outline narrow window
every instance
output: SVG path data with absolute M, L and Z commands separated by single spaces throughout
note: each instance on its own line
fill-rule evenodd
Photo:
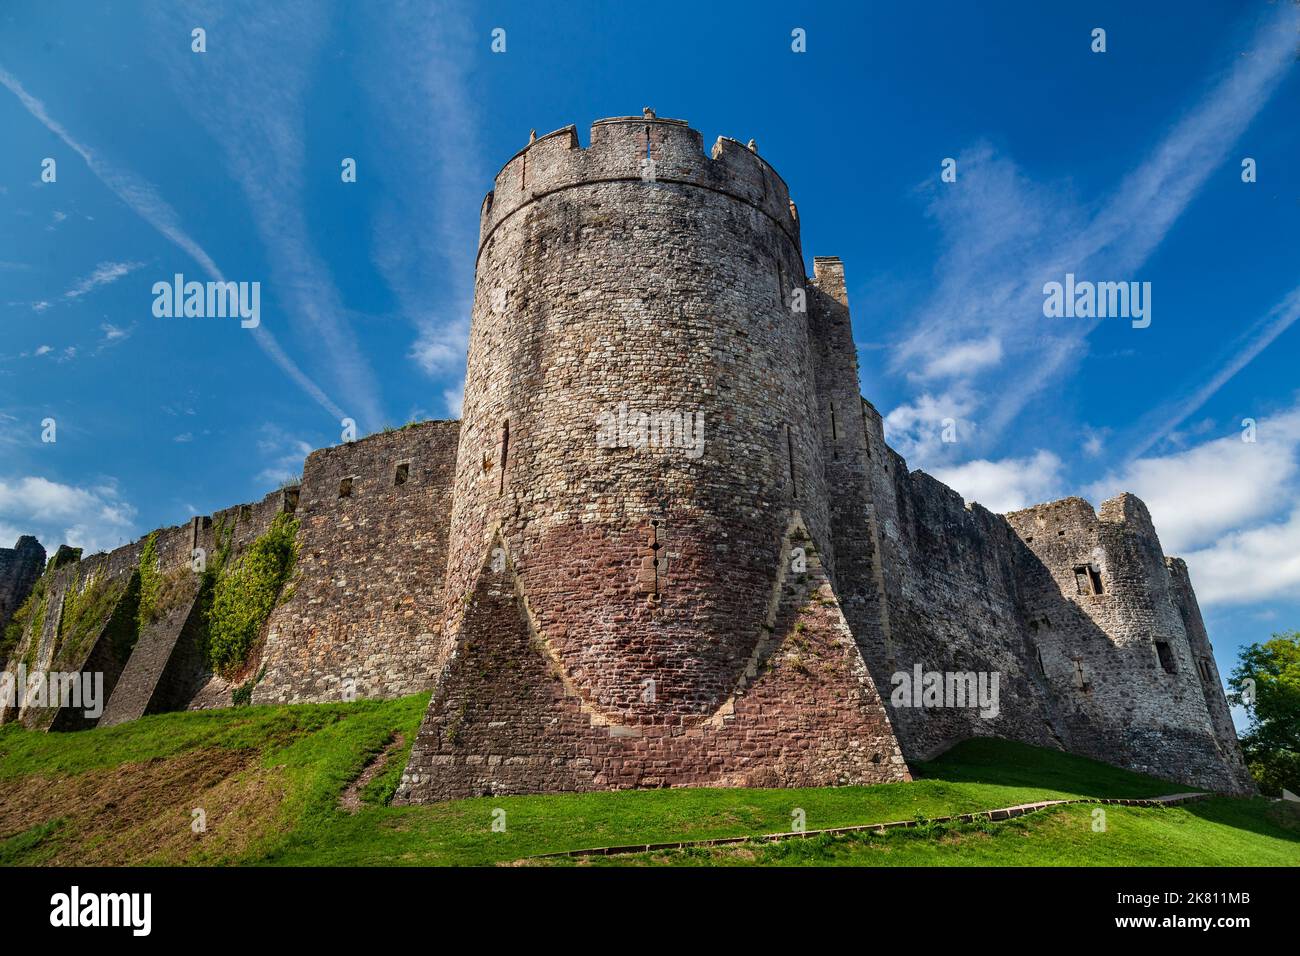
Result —
M 353 486 L 353 477 L 344 477 L 340 482 L 338 496 L 340 498 L 346 498 L 351 497 Z
M 777 271 L 778 298 L 783 308 L 785 304 L 784 297 L 784 283 L 783 270 L 779 258 L 776 263 Z
M 651 148 L 651 133 L 650 128 L 647 124 L 644 129 L 645 135 L 646 159 L 653 160 Z
M 1168 643 L 1161 641 L 1156 641 L 1155 645 L 1159 661 L 1163 669 L 1168 673 L 1172 674 L 1176 672 L 1175 662 Z
M 830 405 L 830 421 L 833 441 L 838 441 L 837 423 L 834 406 L 832 402 Z
M 1090 583 L 1088 578 L 1086 566 L 1077 566 L 1073 569 L 1075 577 L 1077 593 L 1081 595 L 1090 593 Z
M 1045 668 L 1041 652 L 1041 648 L 1036 648 L 1036 653 L 1037 665 L 1041 676 L 1046 676 Z
M 1092 564 L 1073 567 L 1076 580 L 1077 593 L 1085 595 L 1099 595 L 1105 593 L 1099 568 Z
M 499 484 L 499 495 L 504 493 L 509 444 L 509 426 L 508 421 L 503 422 L 502 431 Z
M 794 500 L 798 498 L 798 492 L 795 467 L 795 455 L 793 447 L 793 435 L 791 427 L 787 425 L 786 430 L 789 470 L 789 476 L 791 491 L 791 496 Z
M 409 476 L 409 463 L 399 463 L 396 467 L 394 477 L 394 484 L 399 486 L 407 483 Z
M 520 187 L 522 190 L 526 185 L 527 163 L 528 154 L 526 150 L 522 157 Z

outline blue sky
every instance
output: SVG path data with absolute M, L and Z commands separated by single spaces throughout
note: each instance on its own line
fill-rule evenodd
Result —
M 372 4 L 285 4 L 13 2 L 0 15 L 0 542 L 34 530 L 50 548 L 67 539 L 93 550 L 265 493 L 296 472 L 308 450 L 338 441 L 343 415 L 365 433 L 393 423 L 458 415 L 479 206 L 495 172 L 529 137 L 575 122 L 585 143 L 591 120 L 653 107 L 714 137 L 752 138 L 787 181 L 800 209 L 806 256 L 841 255 L 846 266 L 865 395 L 885 414 L 891 443 L 910 461 L 998 511 L 1077 493 L 1095 502 L 1129 489 L 1150 505 L 1167 552 L 1187 557 L 1224 670 L 1240 645 L 1300 624 L 1300 147 L 1299 9 L 1291 3 L 856 4 L 851 11 L 801 3 L 589 5 L 395 3 L 382 19 Z M 237 320 L 154 318 L 151 286 L 176 274 L 262 283 L 261 326 L 243 330 Z M 1153 322 L 1044 318 L 1041 285 L 1070 273 L 1096 281 L 1150 281 Z M 358 182 L 340 182 L 342 158 L 357 159 Z M 207 53 L 191 52 L 192 28 L 207 30 Z M 957 159 L 957 182 L 940 182 L 941 161 Z M 1244 157 L 1257 161 L 1258 182 L 1242 183 Z M 41 182 L 43 158 L 57 160 L 57 181 Z M 1091 52 L 1093 28 L 1106 29 L 1106 53 Z M 793 28 L 806 30 L 807 53 L 791 51 Z M 1241 441 L 1243 418 L 1257 421 L 1257 442 Z M 43 419 L 57 421 L 57 442 L 41 442 Z M 506 30 L 506 52 L 491 52 L 491 31 Z M 944 419 L 954 421 L 957 442 L 941 441 Z

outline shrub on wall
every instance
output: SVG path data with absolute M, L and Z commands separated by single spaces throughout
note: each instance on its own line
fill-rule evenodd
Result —
M 143 627 L 158 617 L 160 609 L 160 602 L 163 584 L 163 576 L 159 568 L 157 549 L 157 531 L 148 536 L 142 549 L 138 561 L 138 568 L 140 584 L 138 614 L 139 625 Z
M 7 663 L 9 659 L 16 651 L 21 642 L 28 624 L 35 616 L 38 630 L 43 621 L 45 610 L 45 595 L 49 577 L 42 576 L 37 581 L 26 599 L 8 622 L 0 639 L 0 664 Z M 39 643 L 37 638 L 33 643 Z
M 214 671 L 226 679 L 234 676 L 243 668 L 260 632 L 275 606 L 278 595 L 291 574 L 297 553 L 296 536 L 298 522 L 286 513 L 276 516 L 269 529 L 252 543 L 245 554 L 229 567 L 223 567 L 217 575 L 208 612 L 208 658 Z
M 122 586 L 111 581 L 106 573 L 95 571 L 89 578 L 73 582 L 66 596 L 52 668 L 62 670 L 80 667 L 95 640 L 108 622 L 123 592 Z

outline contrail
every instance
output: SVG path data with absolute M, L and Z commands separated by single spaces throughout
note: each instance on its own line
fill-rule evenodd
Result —
M 173 243 L 193 258 L 213 280 L 225 282 L 225 277 L 213 259 L 181 228 L 177 214 L 150 183 L 127 171 L 121 170 L 96 157 L 90 149 L 74 139 L 66 129 L 49 115 L 42 102 L 30 95 L 12 74 L 0 66 L 0 82 L 15 95 L 31 115 L 62 140 L 83 159 L 93 174 L 137 214 Z M 259 326 L 251 330 L 258 345 L 290 378 L 338 421 L 346 415 L 284 352 L 272 334 L 263 327 Z
M 1300 287 L 1297 287 L 1259 320 L 1246 335 L 1247 342 L 1208 382 L 1186 399 L 1153 431 L 1127 455 L 1129 461 L 1138 458 L 1194 413 L 1224 385 L 1300 318 Z

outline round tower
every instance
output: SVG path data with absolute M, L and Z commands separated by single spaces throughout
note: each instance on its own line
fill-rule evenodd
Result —
M 480 575 L 508 561 L 532 627 L 591 711 L 611 724 L 690 726 L 713 717 L 740 682 L 771 622 L 784 561 L 782 541 L 797 511 L 817 551 L 830 546 L 808 324 L 801 308 L 805 276 L 796 215 L 784 182 L 752 147 L 721 138 L 707 156 L 699 132 L 647 110 L 643 116 L 597 120 L 584 150 L 572 126 L 536 139 L 507 162 L 484 202 L 448 557 L 449 631 L 453 632 Z

